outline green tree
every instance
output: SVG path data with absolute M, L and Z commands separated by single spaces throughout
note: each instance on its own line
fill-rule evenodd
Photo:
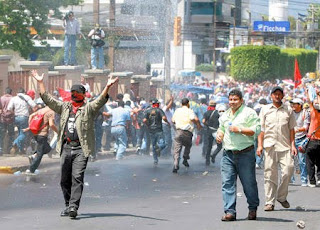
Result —
M 55 13 L 54 17 L 61 17 L 61 13 L 59 11 L 59 7 L 64 6 L 80 4 L 83 0 L 0 0 L 0 49 L 10 49 L 19 52 L 21 56 L 26 58 L 34 49 L 30 34 L 30 28 L 33 27 L 37 32 L 40 37 L 44 37 L 49 27 L 47 23 L 49 10 L 53 10 Z

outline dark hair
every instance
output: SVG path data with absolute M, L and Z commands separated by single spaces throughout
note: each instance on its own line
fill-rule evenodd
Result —
M 12 89 L 8 87 L 5 89 L 6 94 L 12 94 Z
M 122 101 L 118 101 L 118 107 L 124 107 L 125 103 Z
M 207 104 L 207 100 L 204 98 L 203 98 L 199 101 L 203 104 Z
M 122 100 L 124 96 L 122 95 L 124 94 L 117 94 L 116 97 L 118 100 Z
M 18 93 L 25 93 L 25 89 L 21 87 L 21 88 L 18 89 Z
M 184 107 L 185 106 L 189 103 L 189 99 L 187 98 L 183 98 L 181 101 L 181 103 Z
M 227 97 L 234 96 L 238 96 L 240 100 L 241 100 L 243 96 L 242 97 L 242 92 L 241 91 L 237 89 L 234 89 L 229 92 L 229 96 Z
M 131 100 L 130 102 L 129 100 L 125 102 L 125 105 L 131 106 Z

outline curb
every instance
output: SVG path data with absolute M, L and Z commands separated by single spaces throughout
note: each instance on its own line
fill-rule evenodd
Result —
M 17 166 L 0 166 L 0 174 L 13 174 L 18 171 L 19 171 L 23 172 L 29 168 L 29 164 L 25 165 Z M 114 154 L 113 151 L 105 151 L 97 154 L 98 156 L 98 161 L 101 160 L 110 159 L 114 158 Z M 47 168 L 55 165 L 59 163 L 60 161 L 60 157 L 55 159 L 57 159 L 57 161 L 51 162 L 41 163 L 40 166 Z M 126 157 L 127 156 L 136 154 L 136 149 L 134 148 L 128 148 L 125 153 Z

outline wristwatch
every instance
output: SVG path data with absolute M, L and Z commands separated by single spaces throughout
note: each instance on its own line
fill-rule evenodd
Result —
M 243 133 L 242 132 L 241 128 L 238 128 L 239 133 Z

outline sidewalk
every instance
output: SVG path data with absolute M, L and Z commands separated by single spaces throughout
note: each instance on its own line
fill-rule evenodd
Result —
M 5 154 L 2 156 L 0 156 L 0 173 L 11 174 L 12 174 L 17 171 L 25 172 L 24 171 L 29 168 L 29 161 L 27 156 L 10 156 L 9 154 Z M 53 155 L 51 159 L 46 155 L 45 154 L 38 169 L 45 168 L 50 168 L 48 167 L 58 166 L 60 162 L 60 157 L 57 155 Z M 97 160 L 108 159 L 115 158 L 114 155 L 113 151 L 102 151 L 104 152 L 99 152 L 97 156 Z M 131 147 L 127 148 L 125 155 L 127 155 L 125 156 L 131 155 L 136 153 L 136 148 Z

